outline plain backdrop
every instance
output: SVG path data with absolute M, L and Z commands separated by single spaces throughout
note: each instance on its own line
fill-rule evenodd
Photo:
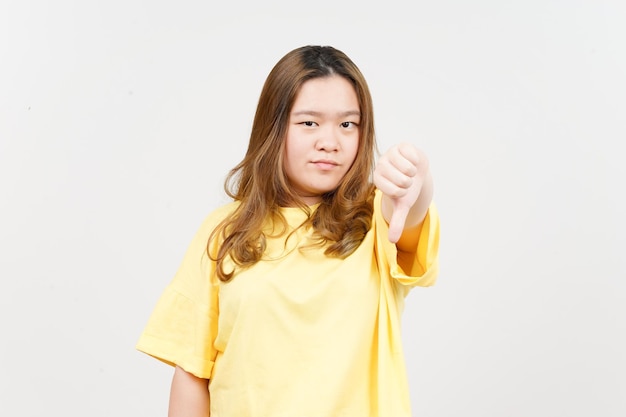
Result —
M 415 417 L 481 417 L 626 416 L 626 221 L 624 150 L 626 110 L 626 6 L 619 0 L 405 1 L 230 2 L 119 0 L 1 1 L 0 12 L 0 416 L 165 416 L 172 369 L 133 348 L 160 294 L 175 272 L 186 248 L 205 215 L 227 200 L 221 187 L 227 171 L 243 158 L 258 96 L 270 68 L 289 50 L 307 44 L 328 44 L 343 50 L 356 62 L 368 80 L 374 101 L 380 151 L 399 141 L 412 141 L 429 155 L 442 224 L 439 283 L 431 288 L 416 288 L 408 298 L 402 326 Z

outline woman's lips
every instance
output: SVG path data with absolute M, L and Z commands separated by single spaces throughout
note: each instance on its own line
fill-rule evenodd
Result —
M 317 160 L 312 162 L 314 163 L 313 164 L 320 169 L 325 170 L 330 170 L 338 166 L 338 163 L 334 161 L 328 160 Z

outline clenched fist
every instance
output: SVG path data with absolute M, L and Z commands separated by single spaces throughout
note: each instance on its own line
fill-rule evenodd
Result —
M 379 158 L 374 173 L 374 184 L 383 194 L 383 214 L 389 225 L 389 240 L 394 243 L 398 241 L 405 227 L 415 226 L 423 220 L 432 197 L 432 181 L 429 170 L 429 162 L 425 154 L 415 146 L 407 142 L 403 142 L 392 147 Z

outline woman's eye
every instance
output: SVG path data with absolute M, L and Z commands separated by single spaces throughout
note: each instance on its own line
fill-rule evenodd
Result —
M 352 127 L 357 125 L 353 122 L 342 122 L 341 125 L 343 128 L 347 128 Z
M 304 125 L 308 127 L 312 127 L 315 126 L 315 122 L 310 121 L 306 121 L 302 123 Z

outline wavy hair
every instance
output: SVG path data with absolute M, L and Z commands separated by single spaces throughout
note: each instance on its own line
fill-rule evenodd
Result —
M 293 50 L 280 59 L 270 72 L 261 91 L 252 127 L 247 151 L 243 160 L 228 173 L 224 186 L 227 195 L 239 202 L 233 213 L 219 224 L 211 234 L 207 243 L 207 252 L 216 263 L 217 277 L 224 282 L 229 281 L 234 276 L 235 270 L 225 271 L 224 260 L 229 257 L 237 267 L 249 267 L 260 260 L 266 248 L 266 236 L 263 230 L 267 218 L 282 223 L 284 232 L 287 228 L 287 223 L 280 211 L 280 207 L 300 207 L 308 214 L 308 218 L 301 226 L 313 226 L 315 240 L 313 244 L 325 247 L 324 253 L 328 256 L 343 258 L 354 252 L 358 247 L 371 227 L 374 189 L 371 180 L 376 149 L 372 99 L 366 80 L 359 69 L 346 54 L 330 46 L 304 46 Z M 336 189 L 322 195 L 320 204 L 313 212 L 291 189 L 283 165 L 285 141 L 291 109 L 301 86 L 309 79 L 338 75 L 348 80 L 354 86 L 361 113 L 359 128 L 359 145 L 355 160 Z M 215 254 L 210 253 L 209 246 L 213 240 L 221 241 Z

